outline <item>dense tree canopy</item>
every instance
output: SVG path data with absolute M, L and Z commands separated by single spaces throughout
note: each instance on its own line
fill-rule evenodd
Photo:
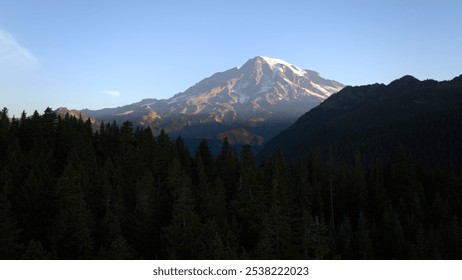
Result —
M 96 130 L 89 121 L 69 116 L 56 116 L 51 109 L 18 119 L 10 119 L 6 108 L 0 114 L 0 258 L 5 259 L 383 259 L 462 259 L 462 167 L 451 165 L 439 168 L 416 165 L 403 148 L 399 160 L 363 165 L 360 151 L 351 152 L 353 165 L 335 161 L 335 153 L 324 159 L 321 152 L 314 152 L 304 161 L 287 162 L 282 153 L 277 153 L 258 164 L 249 146 L 245 146 L 237 153 L 225 139 L 220 155 L 214 156 L 204 139 L 193 153 L 189 152 L 180 137 L 174 141 L 163 132 L 154 138 L 150 128 L 135 128 L 128 121 L 121 125 L 105 123 Z

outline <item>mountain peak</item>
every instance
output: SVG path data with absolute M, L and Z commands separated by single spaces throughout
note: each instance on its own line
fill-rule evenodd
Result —
M 420 82 L 418 79 L 410 75 L 405 75 L 403 77 L 393 81 L 390 84 L 390 86 L 399 87 L 404 87 Z
M 258 56 L 248 60 L 241 68 L 234 68 L 227 71 L 217 73 L 201 81 L 184 92 L 178 94 L 168 100 L 169 104 L 182 104 L 174 108 L 174 112 L 194 112 L 194 114 L 215 111 L 220 107 L 226 112 L 233 111 L 234 115 L 251 115 L 257 112 L 267 111 L 271 112 L 275 107 L 279 108 L 281 103 L 293 103 L 292 106 L 303 106 L 305 112 L 307 104 L 320 102 L 341 89 L 343 85 L 334 81 L 326 80 L 319 76 L 316 72 L 302 69 L 281 59 Z M 248 105 L 244 108 L 240 104 Z M 241 113 L 233 109 L 238 109 Z
M 307 73 L 306 71 L 295 66 L 281 59 L 274 58 L 263 56 L 259 56 L 255 59 L 260 59 L 267 63 L 272 70 L 275 71 L 283 71 L 284 66 L 285 67 L 289 69 L 297 75 L 299 76 L 303 76 Z
M 462 83 L 462 75 L 458 75 L 460 76 L 454 78 L 452 81 L 454 83 Z

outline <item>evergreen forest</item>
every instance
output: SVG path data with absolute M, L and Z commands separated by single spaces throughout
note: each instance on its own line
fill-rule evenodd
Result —
M 462 166 L 449 164 L 436 166 L 427 165 L 413 160 L 404 148 L 389 161 L 365 163 L 359 149 L 351 151 L 351 162 L 337 161 L 335 153 L 312 152 L 306 158 L 290 162 L 278 151 L 258 162 L 249 145 L 237 151 L 225 139 L 218 155 L 212 154 L 206 140 L 202 140 L 196 149 L 190 152 L 181 138 L 171 139 L 163 131 L 154 137 L 150 128 L 136 127 L 130 122 L 106 123 L 95 129 L 90 121 L 68 115 L 59 117 L 50 108 L 27 117 L 25 113 L 18 119 L 9 117 L 6 107 L 0 113 L 0 259 L 290 259 L 462 259 Z

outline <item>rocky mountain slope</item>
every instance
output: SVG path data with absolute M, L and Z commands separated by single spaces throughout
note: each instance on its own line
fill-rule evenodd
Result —
M 240 131 L 247 131 L 259 139 L 256 143 L 262 143 L 261 138 L 267 140 L 291 124 L 304 113 L 344 87 L 343 85 L 335 81 L 324 79 L 316 72 L 302 69 L 282 60 L 260 56 L 249 60 L 240 68 L 235 68 L 215 74 L 199 82 L 185 91 L 177 94 L 168 99 L 146 99 L 136 103 L 116 108 L 97 110 L 82 110 L 81 112 L 100 121 L 110 122 L 114 120 L 120 123 L 127 120 L 137 125 L 150 126 L 155 133 L 163 129 L 171 135 L 180 135 L 184 138 L 210 138 L 217 139 L 218 135 L 234 129 L 233 133 L 234 139 L 240 139 L 235 135 Z

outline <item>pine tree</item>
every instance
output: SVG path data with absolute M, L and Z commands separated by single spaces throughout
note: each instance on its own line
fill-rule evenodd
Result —
M 317 217 L 309 224 L 305 224 L 305 237 L 304 246 L 306 246 L 305 250 L 307 250 L 308 254 L 308 259 L 325 259 L 331 252 L 329 244 L 328 229 L 326 225 L 320 222 Z
M 96 214 L 98 227 L 95 233 L 95 243 L 98 247 L 102 246 L 106 250 L 112 242 L 121 236 L 124 224 L 127 218 L 127 211 L 125 210 L 122 191 L 120 186 L 122 183 L 121 173 L 119 170 L 119 166 L 115 165 L 111 159 L 107 159 L 102 168 L 97 186 L 98 190 L 94 192 L 97 198 L 93 199 L 95 204 L 94 208 Z
M 8 145 L 8 141 L 9 131 L 10 122 L 8 114 L 8 109 L 5 107 L 0 113 L 0 167 L 2 163 L 2 160 L 6 152 L 6 149 Z
M 207 177 L 209 181 L 213 181 L 215 177 L 216 169 L 217 166 L 207 141 L 203 138 L 200 142 L 200 143 L 195 152 L 195 157 L 196 161 L 200 156 L 201 159 L 206 172 Z M 226 187 L 227 183 L 228 182 L 224 182 Z
M 50 258 L 40 241 L 37 241 L 31 240 L 22 257 L 22 259 L 27 260 L 46 260 Z
M 324 213 L 325 202 L 323 198 L 323 193 L 324 189 L 322 185 L 323 183 L 323 177 L 322 156 L 320 150 L 316 150 L 311 153 L 309 157 L 307 166 L 309 177 L 309 183 L 311 187 L 313 200 L 312 205 L 313 205 L 312 210 L 312 215 L 322 217 Z
M 169 258 L 178 259 L 199 259 L 204 258 L 205 252 L 205 246 L 200 238 L 201 230 L 199 218 L 194 209 L 194 201 L 191 188 L 191 183 L 188 177 L 181 171 L 181 164 L 178 159 L 174 159 L 170 164 L 168 170 L 168 176 L 167 183 L 170 190 L 172 191 L 174 200 L 173 207 L 173 215 L 171 223 L 168 227 L 164 228 L 164 237 L 165 243 L 164 250 Z
M 175 150 L 181 163 L 183 169 L 186 173 L 187 174 L 191 174 L 192 166 L 192 159 L 188 148 L 185 144 L 183 140 L 179 135 L 178 137 L 175 141 Z
M 351 207 L 350 208 L 349 215 L 352 216 L 357 215 L 357 213 L 365 211 L 368 209 L 368 195 L 366 185 L 365 173 L 364 168 L 362 164 L 360 152 L 356 151 L 354 156 L 355 160 L 355 163 L 352 174 L 350 176 L 350 189 L 351 195 L 350 193 L 349 199 Z
M 226 137 L 223 143 L 222 148 L 216 162 L 217 172 L 220 177 L 223 181 L 228 192 L 228 199 L 232 200 L 237 191 L 238 187 L 239 175 L 239 160 L 235 151 L 230 145 Z
M 13 195 L 12 193 L 13 210 L 16 214 L 20 228 L 22 228 L 22 234 L 24 242 L 31 240 L 41 241 L 44 245 L 49 243 L 48 231 L 55 214 L 54 195 L 52 188 L 52 186 L 44 184 L 43 180 L 37 177 L 34 171 L 30 171 L 23 183 L 19 188 L 15 189 Z
M 193 192 L 193 196 L 195 200 L 196 204 L 195 208 L 201 219 L 203 221 L 209 218 L 213 214 L 210 210 L 210 203 L 213 195 L 212 192 L 212 186 L 208 179 L 207 175 L 202 159 L 199 154 L 195 161 L 194 184 L 192 192 Z
M 155 186 L 155 179 L 150 171 L 146 171 L 140 181 L 136 183 L 136 199 L 135 212 L 131 215 L 126 233 L 130 237 L 129 239 L 136 247 L 137 251 L 141 253 L 146 259 L 155 259 L 160 253 L 160 236 L 159 223 L 156 211 L 157 195 L 157 190 Z
M 288 194 L 288 189 L 290 185 L 289 177 L 290 178 L 288 167 L 281 153 L 277 153 L 274 160 L 271 185 L 271 194 L 269 208 L 270 227 L 273 233 L 272 240 L 274 248 L 277 258 L 288 258 L 292 255 L 294 248 L 292 247 L 290 242 L 291 238 L 291 231 L 290 216 L 291 212 Z
M 353 259 L 353 232 L 350 220 L 348 216 L 344 216 L 341 221 L 340 225 L 339 226 L 339 231 L 337 237 L 338 242 L 337 243 L 337 251 L 342 259 Z
M 96 257 L 97 259 L 112 260 L 129 260 L 137 258 L 136 253 L 133 248 L 129 245 L 127 241 L 123 236 L 119 234 L 115 238 L 111 240 L 110 245 L 101 249 Z
M 406 244 L 404 238 L 404 234 L 402 226 L 398 215 L 390 205 L 387 209 L 383 214 L 380 224 L 378 240 L 377 241 L 379 245 L 378 252 L 378 257 L 382 259 L 404 259 L 406 253 L 404 249 Z
M 369 227 L 366 218 L 361 212 L 359 216 L 354 236 L 355 244 L 355 250 L 357 259 L 363 259 L 361 260 L 370 259 L 374 258 L 373 246 L 371 238 L 369 231 Z
M 429 251 L 428 245 L 428 241 L 424 230 L 422 225 L 420 225 L 418 231 L 416 238 L 416 242 L 415 249 L 416 253 L 415 254 L 415 259 L 417 259 L 424 260 L 429 258 L 429 254 L 428 249 Z
M 291 227 L 292 243 L 295 248 L 298 248 L 298 252 L 292 257 L 299 258 L 308 259 L 310 252 L 308 252 L 308 243 L 309 241 L 306 234 L 306 228 L 312 221 L 312 207 L 313 203 L 312 190 L 309 180 L 309 175 L 307 165 L 300 161 L 293 167 L 292 175 L 294 180 L 290 199 L 292 211 L 291 214 Z
M 232 253 L 227 247 L 225 242 L 222 237 L 220 226 L 216 223 L 214 219 L 208 220 L 202 228 L 201 238 L 206 248 L 205 247 L 206 254 L 205 252 L 204 258 L 214 260 L 229 259 L 233 257 L 235 258 Z
M 92 218 L 83 195 L 82 186 L 80 181 L 80 177 L 73 165 L 68 165 L 57 184 L 57 188 L 59 200 L 59 212 L 54 222 L 52 235 L 53 241 L 53 250 L 57 257 L 61 259 L 89 259 L 93 254 L 93 239 L 91 230 L 92 226 Z
M 19 236 L 20 232 L 17 227 L 17 223 L 13 214 L 10 207 L 9 194 L 10 184 L 12 183 L 10 174 L 5 168 L 0 174 L 0 259 L 18 259 L 20 255 L 19 254 L 22 249 L 22 244 L 19 243 Z
M 257 164 L 252 152 L 250 145 L 244 145 L 241 151 L 240 156 L 240 160 L 241 164 L 240 169 L 240 184 L 243 191 L 248 193 L 250 197 L 257 197 L 262 196 L 260 183 L 259 182 Z
M 402 146 L 400 152 L 400 157 L 397 162 L 393 167 L 392 172 L 392 198 L 394 199 L 395 205 L 401 199 L 405 201 L 405 208 L 401 208 L 398 214 L 404 216 L 411 213 L 417 217 L 417 221 L 422 221 L 424 213 L 423 214 L 422 202 L 424 202 L 424 197 L 423 188 L 416 175 L 414 166 Z

